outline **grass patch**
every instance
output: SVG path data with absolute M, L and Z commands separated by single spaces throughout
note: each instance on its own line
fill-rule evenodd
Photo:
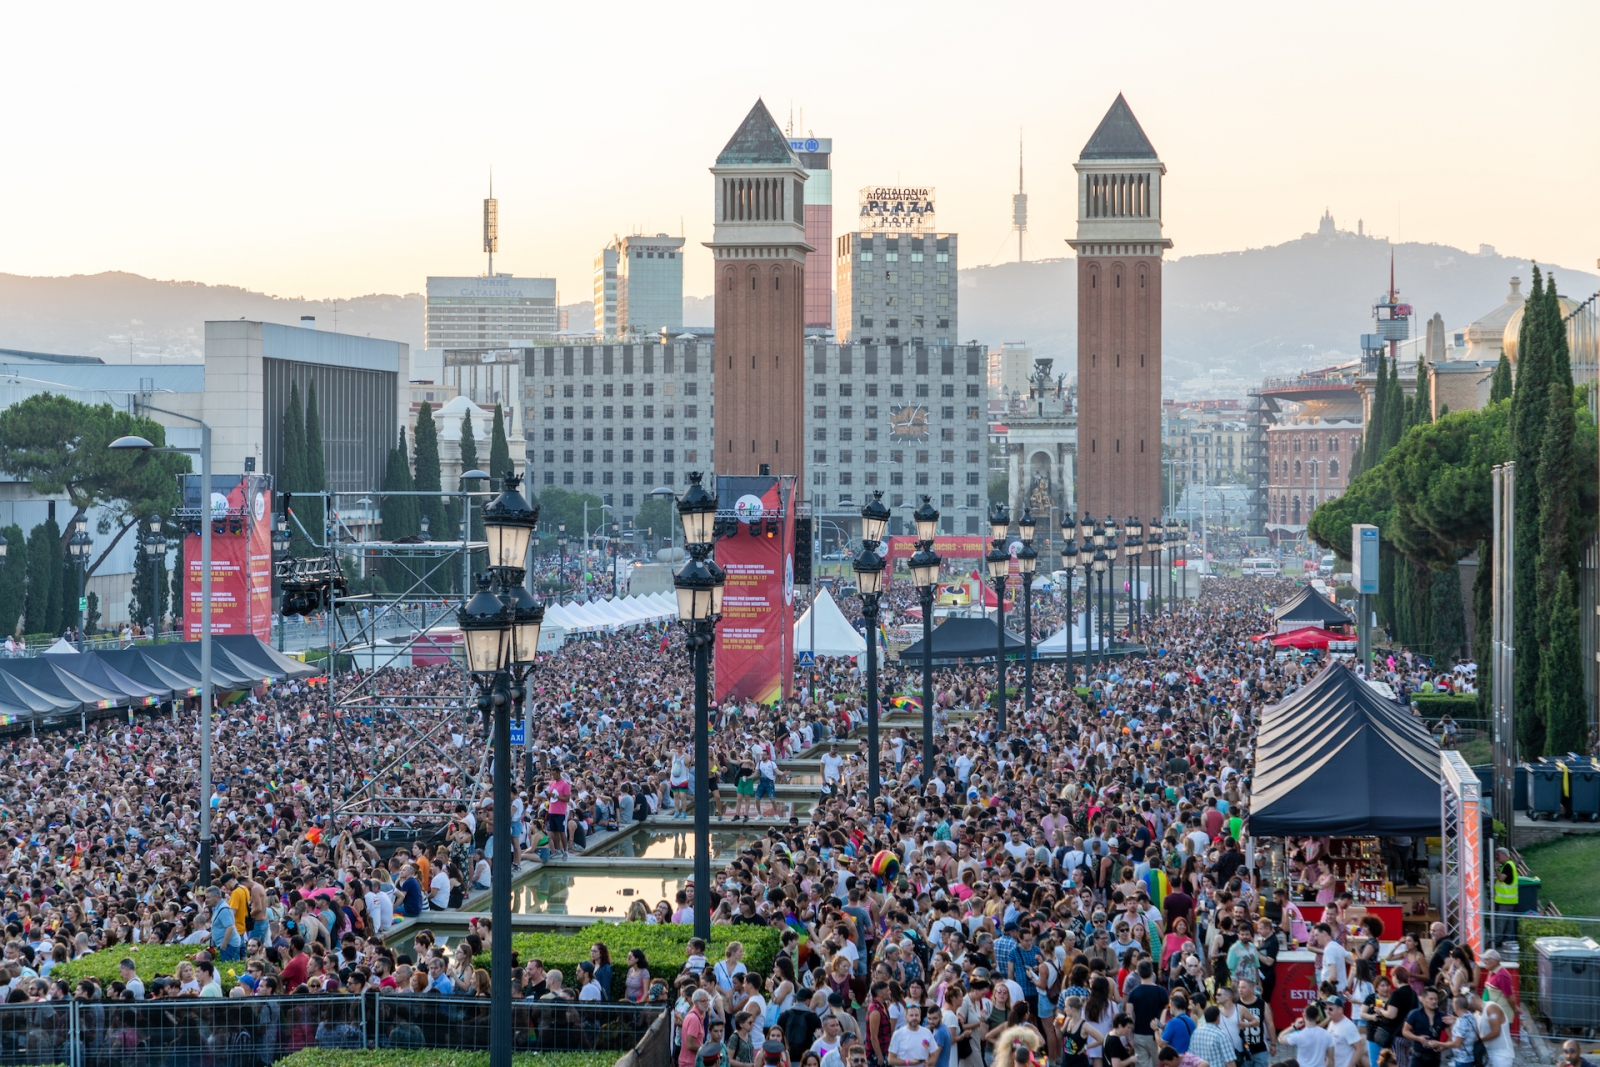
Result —
M 1456 749 L 1469 766 L 1478 766 L 1492 763 L 1492 742 L 1487 737 L 1459 743 Z
M 1600 867 L 1600 834 L 1567 837 L 1522 849 L 1521 854 L 1533 875 L 1541 879 L 1540 898 L 1554 903 L 1565 916 L 1589 917 L 1600 916 L 1600 881 L 1593 876 Z

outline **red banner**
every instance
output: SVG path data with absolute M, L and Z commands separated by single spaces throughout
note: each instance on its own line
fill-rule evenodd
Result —
M 253 634 L 267 641 L 271 635 L 271 590 L 272 572 L 271 539 L 272 492 L 261 477 L 246 476 L 229 493 L 213 492 L 209 507 L 215 519 L 212 535 L 212 634 Z M 202 577 L 200 534 L 188 534 L 185 541 L 186 589 L 185 621 L 187 637 L 197 640 L 201 633 Z
M 992 547 L 990 541 L 979 535 L 951 535 L 934 537 L 933 551 L 944 560 L 985 557 Z M 917 541 L 914 536 L 895 536 L 887 539 L 888 551 L 887 557 L 891 564 L 898 559 L 908 559 L 915 553 Z
M 791 695 L 793 564 L 794 526 L 792 508 L 785 506 L 793 490 L 791 480 L 772 477 L 724 476 L 718 478 L 719 508 L 725 516 L 730 512 L 738 519 L 737 533 L 716 542 L 715 559 L 726 573 L 722 618 L 717 627 L 714 664 L 714 697 L 718 701 L 748 699 L 767 705 Z

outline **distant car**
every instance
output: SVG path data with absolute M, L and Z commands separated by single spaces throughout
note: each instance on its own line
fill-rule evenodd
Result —
M 852 583 L 844 583 L 839 586 L 836 593 L 840 596 L 850 597 L 858 595 L 858 588 L 856 584 Z
M 847 552 L 837 551 L 822 554 L 821 560 L 827 562 L 842 562 L 847 561 L 851 558 Z

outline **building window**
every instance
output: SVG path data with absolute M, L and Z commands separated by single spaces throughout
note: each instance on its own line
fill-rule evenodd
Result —
M 570 485 L 574 484 L 574 472 L 570 470 L 562 472 L 562 483 L 565 485 Z
M 825 383 L 814 383 L 814 397 L 827 397 L 827 387 Z
M 554 471 L 544 471 L 544 484 L 549 485 L 554 485 Z
M 633 508 L 635 504 L 634 494 L 625 492 L 622 496 L 623 502 L 622 506 L 625 508 Z M 625 475 L 625 483 L 631 484 L 631 472 Z
M 918 486 L 925 486 L 929 485 L 929 479 L 928 472 L 924 471 L 917 471 L 915 478 L 915 484 Z
M 974 470 L 966 472 L 966 485 L 973 486 L 980 484 L 980 472 Z
M 820 427 L 815 427 L 813 433 L 813 441 L 827 441 L 827 432 L 826 428 Z
M 903 472 L 897 471 L 891 471 L 889 477 L 889 484 L 892 486 L 900 486 L 904 484 L 904 477 Z

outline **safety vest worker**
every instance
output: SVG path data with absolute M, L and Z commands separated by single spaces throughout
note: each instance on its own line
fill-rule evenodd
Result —
M 1517 870 L 1507 851 L 1499 848 L 1496 852 L 1498 871 L 1494 887 L 1494 903 L 1498 906 L 1504 905 L 1515 906 L 1519 898 Z

